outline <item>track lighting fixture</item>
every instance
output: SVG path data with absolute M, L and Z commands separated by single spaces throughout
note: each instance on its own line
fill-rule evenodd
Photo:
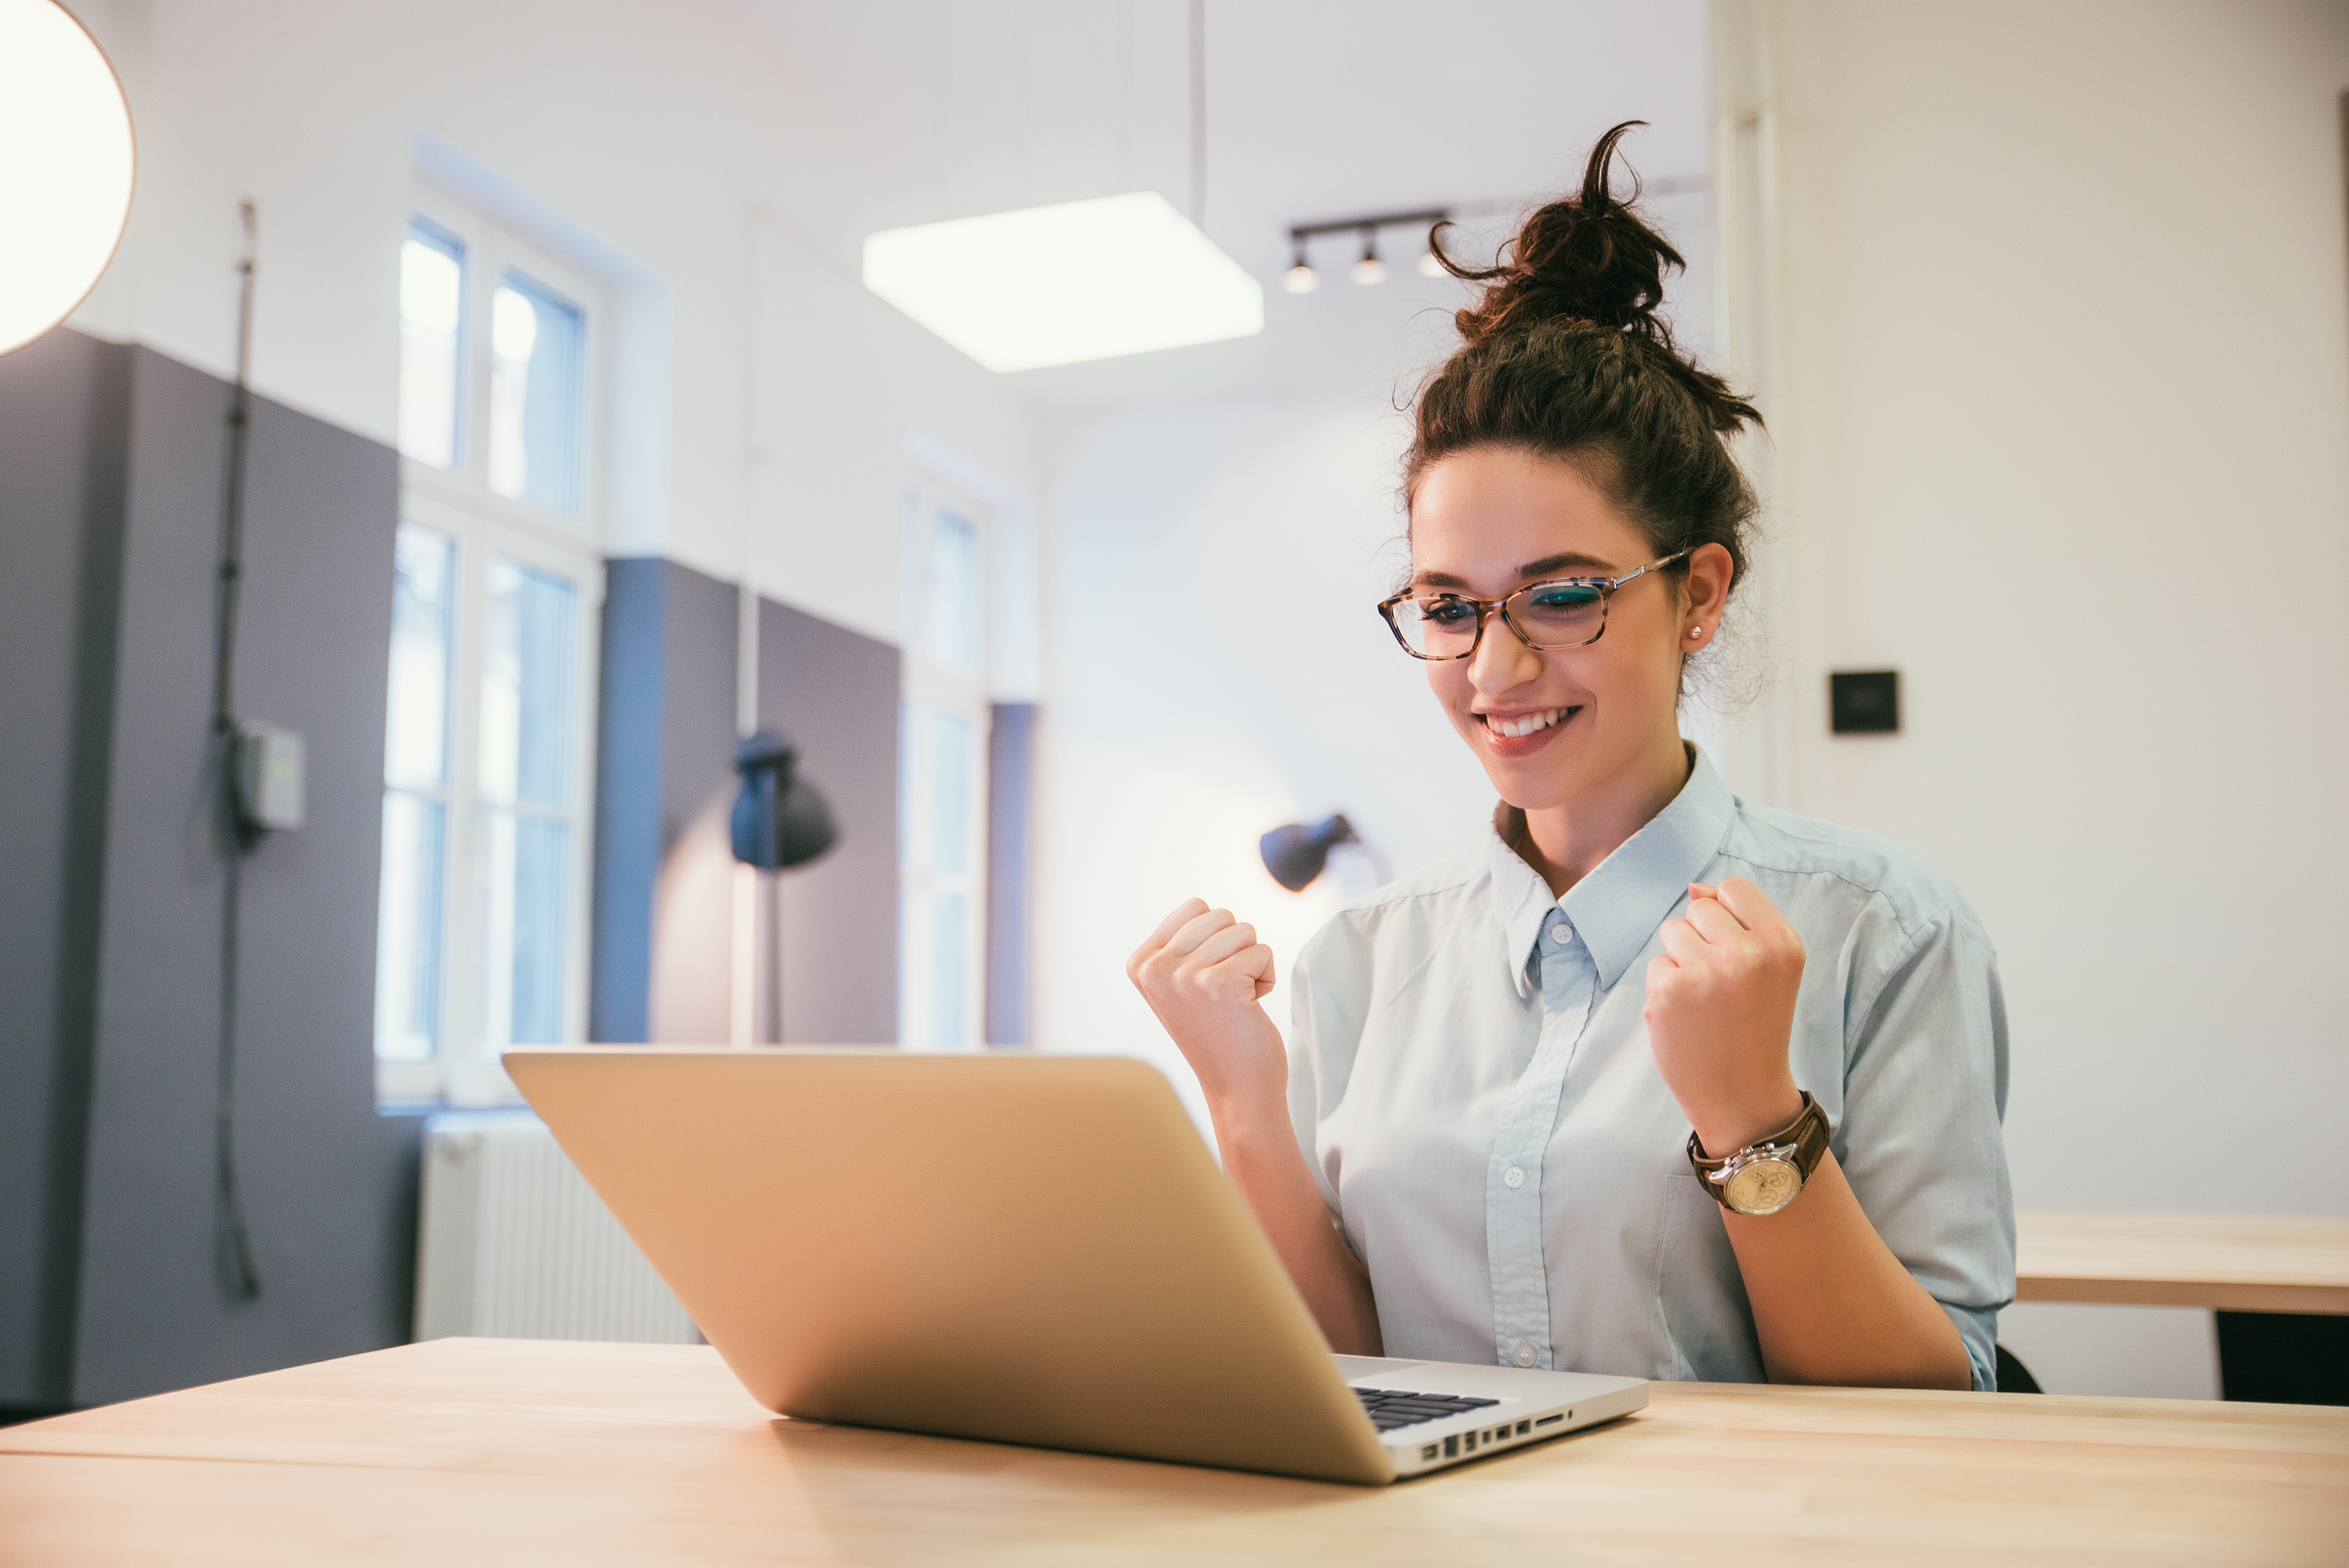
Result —
M 1292 226 L 1290 231 L 1293 262 L 1281 284 L 1288 294 L 1300 294 L 1316 291 L 1322 280 L 1309 262 L 1308 245 L 1314 237 L 1344 232 L 1361 236 L 1361 254 L 1348 271 L 1355 284 L 1372 286 L 1388 279 L 1390 268 L 1378 253 L 1378 235 L 1382 229 L 1407 227 L 1423 232 L 1449 218 L 1446 210 L 1426 210 L 1378 214 Z M 1428 276 L 1443 276 L 1443 270 L 1430 253 L 1420 257 L 1417 270 Z
M 1319 275 L 1309 263 L 1304 236 L 1295 235 L 1293 239 L 1293 266 L 1284 274 L 1282 287 L 1290 294 L 1301 294 L 1312 292 L 1319 286 Z

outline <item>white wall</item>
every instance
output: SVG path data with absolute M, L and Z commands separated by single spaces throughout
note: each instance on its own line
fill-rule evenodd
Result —
M 1792 756 L 1788 807 L 1883 831 L 1931 855 L 1968 890 L 1999 946 L 2014 1037 L 2007 1141 L 2021 1207 L 2344 1212 L 2331 1165 L 2349 1080 L 2344 1019 L 2349 787 L 2349 296 L 2339 95 L 2349 83 L 2349 7 L 2240 0 L 2003 0 L 1961 7 L 1781 0 L 1775 36 L 1782 111 L 1784 386 L 1764 391 L 1780 445 L 1787 622 L 1778 632 Z M 2067 1359 L 2143 1331 L 2138 1367 L 2131 1391 L 2208 1391 L 2207 1331 L 2044 1307 L 2014 1314 L 2007 1330 Z M 1905 727 L 1899 738 L 1830 738 L 1823 714 L 1827 670 L 1899 668 Z
M 397 264 L 421 132 L 560 216 L 626 284 L 665 284 L 667 407 L 651 399 L 652 486 L 609 535 L 616 551 L 660 553 L 730 581 L 750 566 L 770 595 L 891 641 L 899 634 L 905 436 L 918 424 L 1018 486 L 1034 483 L 1030 418 L 1006 386 L 866 294 L 837 247 L 810 243 L 802 232 L 861 231 L 856 214 L 874 203 L 917 207 L 933 198 L 937 154 L 924 106 L 905 103 L 905 53 L 924 41 L 890 36 L 874 15 L 826 7 L 597 0 L 555 8 L 512 0 L 318 5 L 294 0 L 74 0 L 124 75 L 139 135 L 140 182 L 121 254 L 72 325 L 225 375 L 233 369 L 238 201 L 257 201 L 263 234 L 254 377 L 264 394 L 379 441 L 395 438 Z M 645 407 L 632 381 L 623 407 Z

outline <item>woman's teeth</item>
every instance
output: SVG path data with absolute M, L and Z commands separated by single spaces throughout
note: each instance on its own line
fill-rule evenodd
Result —
M 1489 729 L 1503 737 L 1515 738 L 1529 735 L 1556 723 L 1576 709 L 1568 707 L 1547 710 L 1506 719 L 1485 716 L 1485 721 Z

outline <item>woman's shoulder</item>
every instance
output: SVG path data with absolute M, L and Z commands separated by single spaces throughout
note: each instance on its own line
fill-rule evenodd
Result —
M 1367 954 L 1381 938 L 1433 920 L 1450 925 L 1489 898 L 1492 876 L 1490 852 L 1481 848 L 1448 856 L 1350 900 L 1319 928 L 1299 954 L 1302 963 L 1338 949 Z
M 1491 860 L 1487 850 L 1482 847 L 1448 856 L 1358 897 L 1341 908 L 1341 915 L 1373 914 L 1418 902 L 1476 892 L 1490 882 Z
M 1902 927 L 1912 932 L 1928 925 L 1955 923 L 1980 929 L 1980 922 L 1954 879 L 1924 855 L 1894 840 L 1854 827 L 1759 805 L 1741 797 L 1721 854 L 1759 871 L 1796 877 L 1830 879 L 1863 903 L 1879 898 Z

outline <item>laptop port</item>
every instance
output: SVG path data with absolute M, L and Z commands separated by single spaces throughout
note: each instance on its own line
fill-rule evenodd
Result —
M 1457 1457 L 1459 1452 L 1459 1439 L 1455 1436 L 1445 1438 L 1444 1445 L 1444 1454 L 1446 1458 Z
M 1565 1420 L 1571 1411 L 1562 1415 L 1553 1415 L 1549 1417 L 1540 1418 L 1533 1424 L 1537 1427 L 1557 1423 Z
M 1515 1430 L 1517 1435 L 1525 1435 L 1529 1432 L 1532 1424 L 1528 1421 L 1522 1420 L 1516 1423 Z
M 1440 1444 L 1430 1443 L 1423 1446 L 1422 1451 L 1423 1460 L 1433 1460 L 1437 1458 L 1440 1451 Z

